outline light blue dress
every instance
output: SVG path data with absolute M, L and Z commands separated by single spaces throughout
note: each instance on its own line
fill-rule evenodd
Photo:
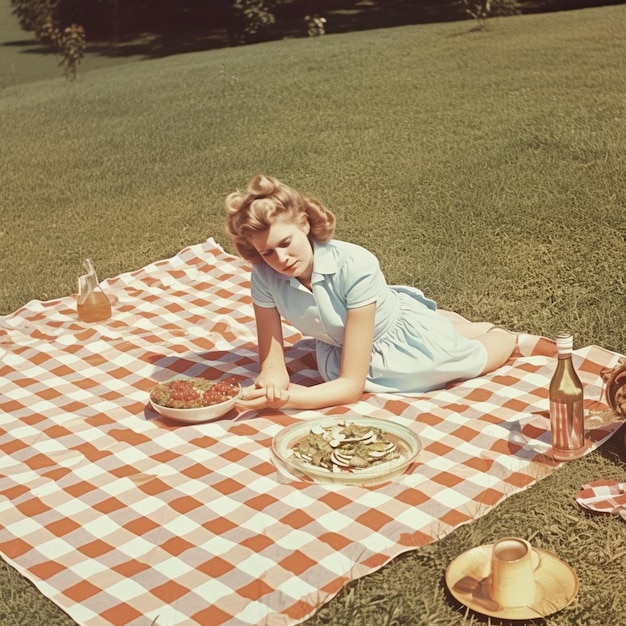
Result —
M 264 263 L 253 264 L 251 280 L 251 294 L 254 303 L 261 307 L 276 307 L 281 316 L 304 335 L 315 338 L 317 366 L 323 380 L 333 380 L 339 376 L 347 310 L 376 302 L 375 329 L 372 353 L 365 391 L 382 392 L 419 393 L 443 387 L 449 382 L 479 376 L 485 365 L 488 353 L 479 341 L 467 339 L 458 334 L 451 322 L 437 311 L 435 302 L 425 297 L 419 289 L 403 286 L 388 286 L 375 255 L 357 245 L 332 239 L 329 243 L 313 243 L 314 256 L 311 293 L 297 279 L 280 274 Z

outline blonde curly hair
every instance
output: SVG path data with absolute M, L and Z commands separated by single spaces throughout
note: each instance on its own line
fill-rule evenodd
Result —
M 279 219 L 284 219 L 297 221 L 307 219 L 310 226 L 309 238 L 318 242 L 324 242 L 333 238 L 336 220 L 335 216 L 318 200 L 300 193 L 271 176 L 257 175 L 250 182 L 245 192 L 236 191 L 227 196 L 225 202 L 227 213 L 226 231 L 230 236 L 239 254 L 245 259 L 253 263 L 264 261 L 250 241 L 251 235 L 266 230 Z

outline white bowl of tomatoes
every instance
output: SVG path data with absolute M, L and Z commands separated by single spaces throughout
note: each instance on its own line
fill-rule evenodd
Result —
M 150 392 L 149 400 L 153 409 L 165 417 L 187 423 L 201 423 L 215 420 L 222 417 L 234 408 L 237 400 L 241 394 L 241 385 L 231 378 L 214 381 L 203 378 L 196 377 L 192 378 L 178 378 L 156 385 Z

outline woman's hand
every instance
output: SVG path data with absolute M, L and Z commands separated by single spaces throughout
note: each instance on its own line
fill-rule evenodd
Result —
M 285 385 L 279 372 L 274 372 L 270 370 L 269 372 L 262 372 L 254 382 L 254 386 L 249 389 L 257 389 L 275 387 L 278 389 L 283 389 L 287 387 L 289 383 L 288 377 Z
M 272 385 L 265 387 L 249 387 L 244 389 L 240 398 L 237 402 L 236 407 L 239 411 L 252 410 L 259 410 L 268 408 L 275 409 L 279 409 L 285 406 L 289 400 L 289 390 L 280 388 L 276 386 Z M 257 379 L 256 384 L 258 385 L 260 381 Z

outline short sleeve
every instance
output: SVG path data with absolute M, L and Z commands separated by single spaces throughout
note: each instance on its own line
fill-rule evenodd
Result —
M 339 270 L 339 281 L 342 286 L 344 300 L 348 309 L 361 307 L 377 301 L 386 288 L 386 283 L 376 256 L 365 249 L 355 246 L 344 259 Z
M 251 296 L 254 304 L 263 308 L 271 308 L 276 306 L 275 300 L 267 280 L 267 272 L 260 271 L 265 267 L 261 265 L 252 265 L 251 282 Z

